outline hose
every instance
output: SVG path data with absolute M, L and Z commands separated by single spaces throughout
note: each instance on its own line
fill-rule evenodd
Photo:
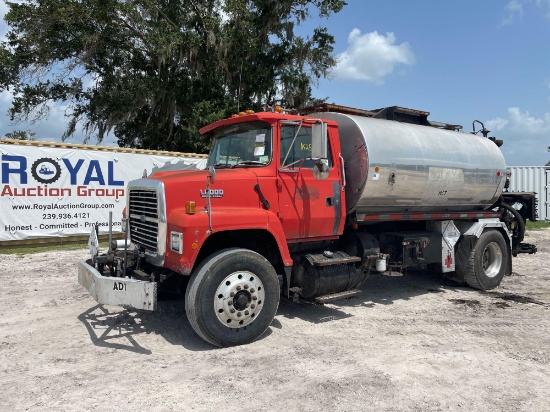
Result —
M 517 223 L 518 227 L 518 233 L 516 237 L 513 237 L 513 248 L 515 248 L 523 241 L 525 232 L 525 223 L 519 212 L 513 207 L 505 203 L 501 203 L 499 206 L 509 211 L 514 217 Z

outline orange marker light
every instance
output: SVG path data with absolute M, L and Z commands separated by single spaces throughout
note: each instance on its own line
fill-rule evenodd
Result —
M 275 109 L 275 112 L 280 113 L 284 110 L 279 106 L 278 105 Z
M 194 242 L 191 246 L 193 250 L 196 250 L 198 247 L 198 243 Z
M 246 110 L 246 114 L 249 115 L 254 113 L 254 111 L 252 110 Z
M 186 213 L 189 214 L 195 214 L 196 212 L 196 205 L 195 201 L 187 201 L 186 204 Z
M 233 114 L 232 113 L 231 118 L 236 118 L 237 116 L 237 114 Z
M 374 169 L 374 172 L 377 173 L 379 172 L 379 168 L 377 165 Z
M 244 112 L 240 112 L 239 111 L 238 116 L 243 116 L 246 114 Z

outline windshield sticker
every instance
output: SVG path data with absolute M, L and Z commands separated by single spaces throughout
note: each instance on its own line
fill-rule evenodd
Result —
M 265 133 L 263 134 L 257 134 L 256 136 L 256 140 L 254 140 L 258 143 L 262 143 L 265 142 Z
M 255 147 L 254 152 L 254 156 L 263 156 L 265 152 L 265 146 L 260 146 L 262 147 Z

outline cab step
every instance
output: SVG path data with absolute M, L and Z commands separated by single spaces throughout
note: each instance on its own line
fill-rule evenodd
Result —
M 341 299 L 352 297 L 361 294 L 361 291 L 357 289 L 353 289 L 347 291 L 336 293 L 319 296 L 314 299 L 316 303 L 326 303 Z
M 326 266 L 346 264 L 360 262 L 362 258 L 354 256 L 335 257 L 324 255 L 311 255 L 312 263 L 316 266 L 322 267 Z

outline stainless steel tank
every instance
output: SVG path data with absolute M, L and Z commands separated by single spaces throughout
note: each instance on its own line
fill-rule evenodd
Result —
M 369 213 L 484 210 L 490 207 L 501 194 L 505 181 L 506 168 L 504 157 L 496 144 L 486 138 L 470 134 L 439 129 L 434 127 L 416 125 L 331 112 L 316 113 L 316 117 L 335 120 L 338 124 L 346 175 L 346 197 L 348 212 Z

